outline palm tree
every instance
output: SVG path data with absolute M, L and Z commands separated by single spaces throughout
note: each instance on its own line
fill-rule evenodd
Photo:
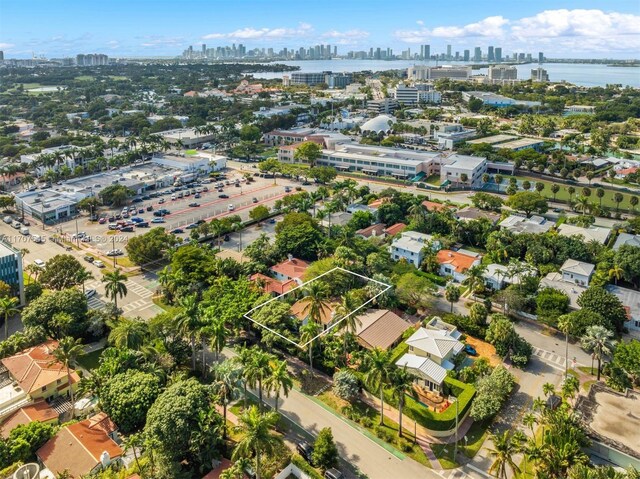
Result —
M 616 341 L 613 340 L 613 333 L 602 326 L 598 325 L 594 325 L 587 328 L 585 336 L 582 339 L 582 346 L 587 350 L 593 352 L 598 362 L 598 370 L 597 379 L 599 382 L 601 375 L 601 362 L 604 357 L 610 355 L 615 347 Z
M 579 390 L 580 384 L 579 380 L 575 376 L 571 375 L 566 377 L 562 385 L 561 390 L 562 396 L 565 400 L 568 399 L 574 399 L 575 395 Z
M 543 394 L 547 397 L 551 396 L 555 394 L 555 387 L 552 383 L 548 383 L 548 382 L 543 384 Z
M 475 293 L 480 286 L 485 284 L 484 276 L 483 276 L 486 271 L 486 265 L 476 265 L 468 269 L 466 273 L 467 277 L 463 282 L 464 286 L 468 286 L 474 300 L 475 302 L 477 299 Z
M 261 479 L 260 460 L 262 454 L 270 454 L 274 452 L 278 446 L 283 445 L 283 440 L 281 436 L 274 432 L 279 416 L 274 412 L 261 413 L 256 406 L 251 406 L 249 409 L 244 411 L 239 418 L 239 425 L 234 428 L 237 433 L 242 435 L 242 439 L 239 440 L 233 453 L 232 459 L 236 460 L 241 457 L 255 457 L 255 471 L 257 479 Z
M 534 431 L 534 426 L 537 422 L 537 419 L 534 413 L 529 412 L 524 415 L 522 420 L 523 424 L 524 425 L 530 429 L 532 437 L 533 436 L 535 436 Z
M 192 361 L 192 371 L 196 371 L 196 334 L 200 329 L 201 323 L 199 303 L 197 300 L 196 295 L 189 295 L 180 299 L 179 304 L 181 309 L 175 319 L 178 328 L 182 334 L 188 336 L 190 341 Z
M 445 299 L 451 304 L 450 312 L 453 313 L 453 309 L 454 303 L 458 301 L 460 297 L 460 288 L 452 282 L 449 282 L 445 288 Z
M 329 293 L 329 288 L 327 284 L 321 281 L 315 281 L 310 283 L 303 288 L 304 298 L 300 300 L 304 306 L 302 313 L 312 322 L 320 324 L 325 313 L 325 312 L 330 310 L 330 306 L 327 300 Z
M 349 334 L 355 335 L 357 327 L 361 325 L 361 322 L 356 313 L 353 313 L 358 306 L 353 295 L 348 292 L 343 298 L 341 303 L 335 308 L 335 321 L 342 321 L 339 327 L 344 330 L 343 337 L 343 343 L 345 358 L 345 365 L 347 362 L 347 342 Z
M 126 285 L 127 276 L 121 273 L 120 269 L 117 269 L 112 272 L 106 273 L 103 276 L 102 282 L 105 283 L 105 292 L 108 298 L 110 298 L 114 301 L 114 305 L 117 311 L 117 301 L 118 297 L 122 298 L 126 296 L 128 292 Z
M 501 434 L 492 434 L 491 438 L 495 447 L 488 450 L 494 461 L 489 469 L 489 473 L 500 479 L 507 479 L 508 475 L 506 470 L 510 469 L 513 474 L 519 474 L 520 470 L 513 458 L 520 448 L 518 444 L 513 440 L 508 431 L 505 431 Z
M 257 387 L 260 409 L 262 409 L 263 401 L 263 385 L 265 380 L 271 373 L 271 367 L 270 363 L 274 356 L 259 349 L 252 349 L 251 351 L 250 360 L 243 370 L 243 374 L 247 381 L 247 383 L 253 387 Z
M 108 339 L 111 344 L 118 348 L 124 348 L 136 350 L 140 349 L 148 335 L 148 330 L 147 323 L 138 318 L 133 319 L 121 317 L 109 325 L 111 328 Z
M 0 315 L 2 315 L 4 319 L 4 339 L 7 340 L 8 338 L 8 324 L 9 318 L 13 316 L 19 312 L 18 306 L 19 302 L 17 298 L 13 297 L 2 297 L 0 300 Z
M 143 443 L 141 434 L 139 433 L 137 434 L 133 433 L 123 439 L 123 448 L 125 452 L 130 449 L 132 450 L 137 470 L 142 475 L 142 470 L 139 462 L 138 455 L 138 448 L 142 446 Z
M 608 275 L 610 280 L 612 279 L 616 280 L 615 281 L 616 286 L 618 281 L 619 280 L 623 277 L 624 271 L 617 263 L 613 263 L 615 264 L 609 269 Z
M 393 372 L 393 366 L 391 365 L 389 352 L 378 348 L 376 348 L 366 353 L 362 366 L 364 373 L 364 381 L 366 385 L 372 389 L 378 389 L 380 394 L 380 425 L 384 425 L 384 387 L 391 379 Z
M 403 437 L 403 429 L 402 425 L 403 413 L 403 408 L 405 404 L 405 398 L 407 394 L 411 394 L 415 397 L 415 391 L 413 387 L 414 381 L 414 376 L 408 372 L 405 365 L 405 367 L 401 369 L 396 369 L 395 373 L 392 376 L 391 383 L 393 396 L 398 400 L 399 422 L 398 420 L 399 428 L 398 433 L 399 437 Z
M 83 294 L 85 291 L 85 283 L 86 281 L 94 278 L 93 274 L 85 268 L 83 266 L 76 274 L 76 280 L 82 284 L 82 288 Z
M 220 317 L 214 317 L 205 328 L 210 338 L 210 346 L 215 351 L 216 361 L 219 361 L 219 356 L 226 343 L 227 338 L 230 332 L 226 325 L 224 318 Z
M 300 329 L 300 341 L 303 345 L 308 343 L 309 363 L 310 367 L 310 371 L 312 375 L 314 374 L 313 369 L 313 352 L 314 340 L 321 333 L 320 327 L 318 324 L 312 321 L 308 321 L 307 324 L 303 325 Z
M 237 355 L 232 359 L 239 367 L 241 371 L 241 377 L 243 385 L 243 408 L 246 409 L 247 405 L 247 398 L 248 394 L 247 390 L 248 382 L 246 375 L 244 372 L 252 360 L 253 350 L 245 347 L 238 348 Z
M 84 354 L 85 354 L 81 339 L 75 339 L 69 336 L 63 338 L 59 341 L 58 346 L 52 353 L 56 361 L 60 363 L 66 368 L 67 378 L 71 403 L 74 404 L 74 393 L 71 381 L 71 368 L 75 365 L 77 358 Z
M 271 364 L 271 375 L 265 379 L 265 385 L 269 391 L 275 392 L 275 411 L 278 412 L 278 404 L 280 396 L 280 390 L 284 393 L 285 397 L 288 397 L 289 392 L 293 386 L 293 380 L 288 370 L 286 361 L 276 361 Z
M 217 365 L 213 371 L 214 380 L 212 385 L 214 394 L 217 396 L 223 408 L 223 439 L 226 439 L 227 433 L 226 422 L 227 424 L 227 407 L 229 403 L 237 398 L 239 391 L 239 383 L 241 379 L 242 372 L 237 362 L 227 360 Z

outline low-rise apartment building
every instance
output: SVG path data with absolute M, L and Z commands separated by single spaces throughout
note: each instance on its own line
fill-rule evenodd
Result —
M 441 103 L 441 94 L 435 90 L 431 84 L 419 83 L 408 86 L 401 82 L 397 87 L 390 92 L 398 103 L 405 105 L 416 105 L 422 103 Z
M 393 260 L 398 261 L 403 259 L 412 264 L 418 269 L 426 255 L 425 249 L 431 247 L 433 251 L 439 250 L 441 246 L 440 242 L 430 235 L 413 231 L 405 231 L 395 238 L 389 247 L 389 251 Z

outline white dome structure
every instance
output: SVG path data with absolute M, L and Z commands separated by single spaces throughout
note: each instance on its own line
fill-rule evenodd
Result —
M 397 121 L 395 117 L 388 115 L 383 114 L 375 117 L 365 122 L 360 128 L 361 132 L 373 132 L 377 134 L 381 133 L 388 133 L 392 129 L 392 125 Z

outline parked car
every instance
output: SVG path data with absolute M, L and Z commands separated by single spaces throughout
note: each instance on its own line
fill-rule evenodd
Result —
M 87 289 L 85 292 L 85 296 L 87 299 L 92 297 L 96 294 L 96 290 L 94 289 Z
M 154 209 L 152 205 L 150 205 L 146 207 L 146 211 L 151 212 L 149 211 L 153 211 L 153 209 Z
M 170 233 L 175 234 L 179 234 L 184 233 L 184 230 L 181 228 L 176 228 L 172 230 L 171 229 Z
M 134 227 L 129 225 L 130 226 L 124 226 L 120 228 L 120 231 L 123 232 L 132 232 L 134 231 Z
M 40 259 L 36 259 L 35 261 L 34 259 L 34 264 L 39 267 L 42 268 L 45 266 L 45 262 L 44 261 Z
M 165 203 L 165 199 L 164 198 L 160 198 L 162 199 L 159 199 L 158 203 L 160 204 L 164 204 Z M 174 199 L 173 197 L 172 195 L 172 199 Z
M 296 450 L 308 463 L 312 464 L 312 460 L 313 448 L 309 443 L 305 441 L 300 442 L 296 443 Z
M 230 240 L 230 235 L 226 234 L 223 238 L 225 242 L 231 241 Z
M 98 221 L 99 224 L 105 224 L 107 222 L 107 218 L 103 217 L 101 217 Z
M 252 197 L 252 201 L 254 204 L 258 202 L 258 199 L 254 197 L 253 199 Z
M 198 227 L 198 225 L 194 223 L 188 225 L 187 224 L 186 229 L 194 229 Z
M 222 194 L 218 196 L 219 198 L 224 199 L 228 199 L 229 197 L 229 196 L 225 194 Z
M 472 356 L 477 356 L 478 354 L 476 350 L 470 345 L 466 344 L 464 347 L 464 352 L 469 355 Z
M 97 267 L 99 268 L 103 268 L 105 267 L 104 263 L 100 260 L 96 260 L 92 263 Z
M 200 205 L 199 203 L 195 202 L 191 203 L 187 206 L 192 207 L 199 207 Z
M 235 209 L 234 205 L 233 204 L 229 204 L 228 207 L 228 211 L 234 211 Z
M 136 224 L 136 227 L 140 228 L 144 228 L 149 227 L 149 223 L 148 221 L 144 221 Z
M 108 256 L 118 256 L 123 254 L 122 250 L 118 249 L 114 249 L 109 251 L 105 254 Z
M 89 255 L 86 255 L 82 258 L 86 261 L 90 263 L 93 263 L 95 258 Z
M 343 479 L 344 475 L 338 470 L 334 468 L 329 468 L 331 469 L 326 470 L 324 474 L 324 478 L 327 479 Z
M 165 220 L 162 218 L 153 218 L 151 221 L 151 223 L 157 224 L 161 223 L 165 223 Z

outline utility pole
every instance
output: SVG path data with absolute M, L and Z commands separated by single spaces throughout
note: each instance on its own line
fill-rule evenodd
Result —
M 115 236 L 112 236 L 112 250 L 115 250 Z M 114 253 L 113 258 L 113 265 L 115 269 L 117 265 L 116 262 L 116 257 Z
M 80 242 L 79 233 L 78 222 L 77 215 L 75 219 L 76 231 L 76 241 L 78 248 L 79 246 L 79 240 Z

